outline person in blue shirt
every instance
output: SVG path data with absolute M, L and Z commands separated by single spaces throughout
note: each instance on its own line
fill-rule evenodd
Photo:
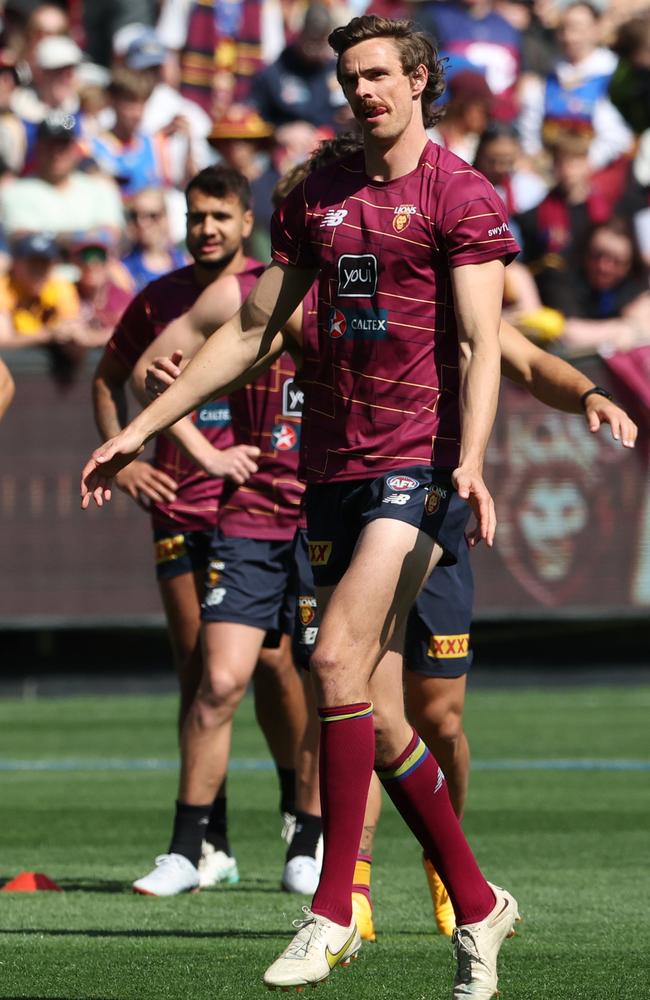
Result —
M 149 187 L 140 191 L 131 198 L 127 209 L 128 233 L 132 243 L 132 249 L 121 259 L 134 281 L 136 291 L 139 291 L 150 282 L 174 269 L 184 266 L 187 260 L 183 252 L 171 244 L 166 206 L 163 190 Z

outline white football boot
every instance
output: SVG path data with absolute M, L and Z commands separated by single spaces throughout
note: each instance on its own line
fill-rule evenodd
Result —
M 356 958 L 362 942 L 353 918 L 348 926 L 339 925 L 322 916 L 314 914 L 306 905 L 303 909 L 304 918 L 293 922 L 298 931 L 291 942 L 279 957 L 267 970 L 264 976 L 264 984 L 271 989 L 296 987 L 300 988 L 308 984 L 316 984 L 326 979 L 337 965 L 346 966 Z
M 199 871 L 184 855 L 174 853 L 160 855 L 156 857 L 154 869 L 146 875 L 133 883 L 133 891 L 140 894 L 154 896 L 173 896 L 190 891 L 198 891 L 200 882 Z
M 282 888 L 288 892 L 313 896 L 318 886 L 321 869 L 321 864 L 314 857 L 297 855 L 285 863 L 282 879 Z
M 221 850 L 216 850 L 213 844 L 203 840 L 201 857 L 198 866 L 200 888 L 210 888 L 220 885 L 236 885 L 240 879 L 236 859 Z
M 504 889 L 489 883 L 496 897 L 495 906 L 487 917 L 476 923 L 458 926 L 453 932 L 452 939 L 457 965 L 457 971 L 454 981 L 453 1000 L 489 1000 L 497 994 L 497 957 L 504 940 L 515 934 L 515 922 L 519 920 L 518 905 L 513 896 Z

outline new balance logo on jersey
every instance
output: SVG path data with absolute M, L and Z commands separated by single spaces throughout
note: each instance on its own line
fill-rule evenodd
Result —
M 328 227 L 332 228 L 340 225 L 348 214 L 348 210 L 342 209 L 332 209 L 327 212 L 321 222 L 321 228 Z
M 342 297 L 361 298 L 372 297 L 375 293 L 377 285 L 378 267 L 377 257 L 373 254 L 344 254 L 338 260 L 338 281 L 337 296 Z
M 288 379 L 283 386 L 283 405 L 282 416 L 302 416 L 304 400 L 304 391 L 296 385 L 294 379 Z

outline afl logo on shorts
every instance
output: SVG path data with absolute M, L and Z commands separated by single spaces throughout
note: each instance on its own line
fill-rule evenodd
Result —
M 271 434 L 271 444 L 274 450 L 279 451 L 290 451 L 295 449 L 298 445 L 298 434 L 295 428 L 289 424 L 284 423 L 274 425 Z
M 407 476 L 394 475 L 386 480 L 386 487 L 397 492 L 405 492 L 415 490 L 419 485 L 419 481 Z
M 447 491 L 437 486 L 431 485 L 427 494 L 425 502 L 425 511 L 427 515 L 432 515 L 437 512 L 443 499 L 446 499 L 447 495 Z
M 309 626 L 314 620 L 316 613 L 316 598 L 312 596 L 299 596 L 298 601 L 299 617 L 302 626 Z
M 339 310 L 335 308 L 330 309 L 328 324 L 328 330 L 329 334 L 332 339 L 338 339 L 345 336 L 347 328 L 347 320 L 344 314 Z

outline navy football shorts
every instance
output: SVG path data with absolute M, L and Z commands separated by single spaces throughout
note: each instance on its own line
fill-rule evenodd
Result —
M 404 653 L 404 669 L 426 676 L 437 678 L 456 678 L 467 674 L 472 662 L 470 635 L 474 589 L 468 544 L 464 539 L 458 550 L 458 561 L 454 566 L 435 567 L 423 588 L 409 616 L 406 629 Z M 307 541 L 305 531 L 296 534 L 296 619 L 292 640 L 293 658 L 299 668 L 308 669 L 318 632 L 319 620 L 313 577 L 307 556 Z
M 212 539 L 201 609 L 201 619 L 206 622 L 232 622 L 262 629 L 268 633 L 267 646 L 278 645 L 281 634 L 292 634 L 295 614 L 295 595 L 292 589 L 293 570 L 293 540 L 260 540 L 228 536 L 217 528 Z M 278 641 L 271 641 L 274 635 Z
M 156 575 L 158 580 L 167 580 L 188 573 L 204 573 L 208 564 L 212 532 L 200 531 L 179 531 L 170 526 L 169 528 L 154 528 L 154 550 Z
M 425 465 L 417 465 L 392 473 L 386 473 L 376 478 L 308 486 L 305 494 L 311 564 L 316 586 L 330 586 L 338 583 L 348 568 L 357 539 L 366 525 L 379 518 L 397 519 L 412 525 L 432 537 L 444 549 L 440 565 L 453 565 L 471 512 L 468 503 L 460 498 L 452 485 L 450 470 L 437 470 Z
M 436 566 L 417 599 L 416 603 L 408 618 L 405 637 L 404 658 L 405 669 L 425 676 L 455 678 L 466 674 L 472 662 L 472 652 L 470 646 L 470 634 L 473 606 L 474 589 L 469 547 L 465 539 L 458 549 L 458 560 L 454 566 Z

